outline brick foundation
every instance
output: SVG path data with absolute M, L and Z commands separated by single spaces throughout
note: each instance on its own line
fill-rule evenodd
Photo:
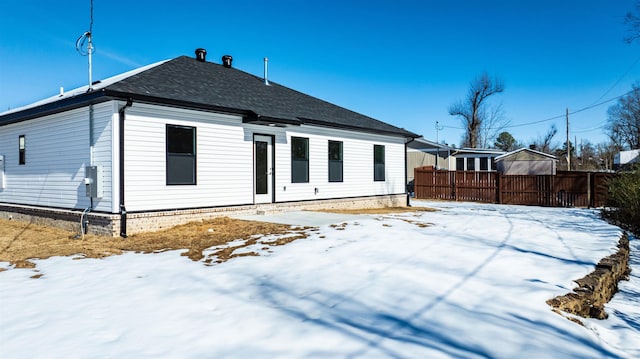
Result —
M 127 235 L 143 232 L 155 231 L 194 221 L 236 214 L 263 214 L 297 210 L 378 208 L 385 207 L 399 207 L 406 206 L 407 198 L 405 194 L 350 198 L 278 203 L 223 207 L 128 213 L 126 222 Z M 34 223 L 42 225 L 56 227 L 80 233 L 82 210 L 57 209 L 53 208 L 7 204 L 0 204 L 0 218 Z M 119 236 L 121 231 L 121 218 L 120 214 L 90 212 L 85 215 L 87 223 L 87 233 L 108 236 Z

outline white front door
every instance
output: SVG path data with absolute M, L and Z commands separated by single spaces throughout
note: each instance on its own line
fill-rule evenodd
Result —
M 271 203 L 273 200 L 272 192 L 273 188 L 273 151 L 272 136 L 254 135 L 254 189 L 255 203 Z

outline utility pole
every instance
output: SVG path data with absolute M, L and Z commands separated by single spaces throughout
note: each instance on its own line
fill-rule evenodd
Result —
M 439 169 L 438 166 L 439 148 L 439 131 L 443 129 L 439 126 L 439 121 L 436 121 L 436 150 L 435 165 L 435 169 Z
M 567 171 L 571 171 L 571 147 L 569 133 L 569 111 L 567 107 L 566 110 L 566 139 L 567 159 Z

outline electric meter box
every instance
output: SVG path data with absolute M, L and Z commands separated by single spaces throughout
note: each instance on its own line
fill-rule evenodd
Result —
M 6 183 L 5 176 L 5 171 L 4 156 L 2 155 L 0 155 L 0 190 L 5 188 L 5 181 Z
M 103 183 L 102 166 L 86 166 L 85 169 L 85 175 L 84 182 L 86 190 L 86 197 L 97 198 L 103 198 Z

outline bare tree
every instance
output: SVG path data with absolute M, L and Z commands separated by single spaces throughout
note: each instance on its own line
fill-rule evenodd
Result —
M 532 148 L 538 151 L 550 154 L 556 149 L 552 145 L 552 141 L 557 133 L 557 129 L 555 125 L 552 125 L 545 135 L 541 137 L 534 141 L 531 145 Z
M 471 81 L 467 95 L 464 99 L 457 102 L 450 106 L 449 111 L 450 115 L 459 117 L 465 129 L 465 137 L 463 143 L 463 147 L 467 147 L 476 148 L 488 142 L 489 130 L 495 130 L 494 136 L 505 125 L 499 126 L 499 122 L 504 122 L 502 114 L 501 106 L 496 106 L 492 107 L 487 103 L 487 99 L 491 96 L 500 93 L 504 91 L 504 85 L 501 79 L 497 78 L 490 78 L 487 72 L 483 74 Z
M 622 148 L 635 149 L 640 148 L 640 87 L 634 84 L 633 90 L 620 98 L 616 104 L 608 108 L 608 118 L 606 127 L 609 136 L 615 144 Z
M 625 17 L 624 23 L 628 26 L 627 35 L 624 40 L 628 43 L 631 43 L 636 40 L 640 38 L 640 16 L 633 12 L 628 12 Z M 636 11 L 640 12 L 640 2 L 637 2 L 635 8 L 636 6 Z
M 599 160 L 602 168 L 608 170 L 613 170 L 613 163 L 615 154 L 621 150 L 619 146 L 616 145 L 612 142 L 604 142 L 599 144 L 598 144 L 596 148 L 598 160 Z
M 509 123 L 506 119 L 503 111 L 502 104 L 496 104 L 498 105 L 490 106 L 488 114 L 485 118 L 480 127 L 480 135 L 478 138 L 478 144 L 480 148 L 488 148 L 492 146 L 494 141 Z

